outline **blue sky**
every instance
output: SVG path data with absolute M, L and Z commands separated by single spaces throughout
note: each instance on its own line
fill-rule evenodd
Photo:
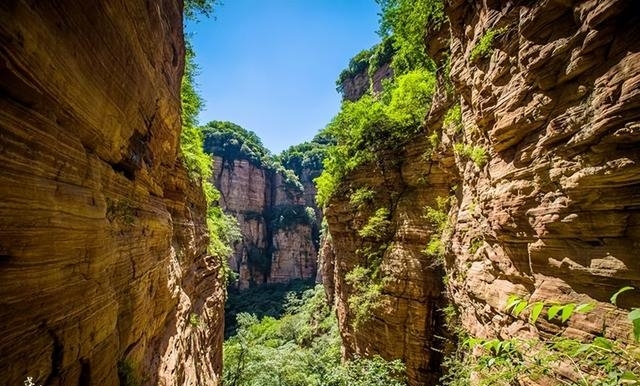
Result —
M 213 19 L 202 18 L 196 23 L 188 23 L 187 31 L 195 34 L 191 37 L 200 71 L 197 81 L 199 91 L 206 103 L 205 109 L 200 115 L 200 124 L 215 120 L 228 120 L 257 133 L 267 148 L 276 154 L 292 145 L 310 140 L 338 112 L 341 96 L 335 91 L 335 80 L 348 63 L 349 59 L 361 50 L 371 47 L 379 41 L 377 34 L 379 6 L 372 0 L 223 0 L 223 4 L 216 6 Z

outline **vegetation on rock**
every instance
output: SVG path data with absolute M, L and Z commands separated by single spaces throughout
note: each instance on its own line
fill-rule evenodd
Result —
M 195 77 L 197 73 L 197 67 L 194 61 L 195 54 L 187 41 L 186 46 L 185 69 L 181 85 L 182 117 L 182 129 L 180 139 L 180 148 L 183 159 L 190 176 L 204 191 L 207 204 L 206 220 L 209 233 L 209 245 L 208 252 L 217 258 L 222 268 L 223 280 L 232 279 L 233 274 L 228 264 L 227 257 L 231 255 L 233 242 L 241 237 L 237 220 L 232 216 L 223 213 L 217 202 L 220 194 L 210 181 L 212 174 L 212 159 L 204 150 L 204 137 L 202 131 L 197 127 L 198 123 L 197 116 L 203 107 L 203 101 L 196 89 Z M 191 6 L 189 2 L 186 9 L 192 9 L 188 12 L 211 12 L 213 2 L 195 0 Z

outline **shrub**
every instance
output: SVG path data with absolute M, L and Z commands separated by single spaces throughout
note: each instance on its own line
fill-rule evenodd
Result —
M 369 218 L 367 223 L 364 227 L 357 232 L 361 237 L 371 239 L 376 241 L 380 241 L 388 237 L 390 231 L 391 223 L 389 219 L 390 213 L 387 208 L 379 208 L 374 215 Z
M 481 168 L 488 162 L 488 155 L 486 149 L 480 146 L 464 144 L 460 143 L 456 143 L 454 146 L 454 152 L 461 156 L 470 159 L 477 166 Z
M 493 51 L 494 39 L 507 31 L 506 27 L 498 29 L 489 28 L 479 40 L 470 53 L 469 60 L 473 62 L 479 59 L 488 57 Z
M 461 105 L 458 103 L 448 109 L 443 120 L 443 125 L 444 129 L 455 134 L 462 132 L 462 124 Z
M 386 109 L 387 114 L 397 128 L 404 127 L 408 129 L 400 130 L 395 130 L 392 134 L 400 134 L 396 140 L 405 140 L 416 132 L 414 129 L 420 125 L 427 113 L 435 87 L 435 78 L 432 72 L 422 69 L 418 69 L 399 76 L 396 80 L 396 86 L 391 91 L 391 99 L 389 104 Z
M 348 301 L 349 307 L 354 315 L 352 322 L 353 327 L 357 328 L 370 319 L 373 312 L 381 306 L 380 300 L 381 298 L 382 283 L 378 280 L 373 279 L 371 270 L 357 265 L 355 268 L 346 274 L 345 281 L 353 287 L 353 291 L 350 295 Z
M 350 199 L 349 202 L 351 206 L 357 209 L 361 209 L 365 206 L 372 203 L 375 196 L 375 191 L 369 188 L 364 187 L 358 189 L 350 195 Z

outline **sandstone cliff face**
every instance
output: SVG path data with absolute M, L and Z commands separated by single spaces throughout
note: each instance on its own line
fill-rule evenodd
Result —
M 346 356 L 372 352 L 406 361 L 410 385 L 437 384 L 439 359 L 432 349 L 437 348 L 442 326 L 440 309 L 443 289 L 461 315 L 461 324 L 470 334 L 485 338 L 533 337 L 562 331 L 569 336 L 591 336 L 602 333 L 615 339 L 629 339 L 630 325 L 624 312 L 609 305 L 609 297 L 624 285 L 640 286 L 640 264 L 635 252 L 640 242 L 639 224 L 640 208 L 640 42 L 628 37 L 639 35 L 638 7 L 631 1 L 453 2 L 445 7 L 450 24 L 439 31 L 429 31 L 428 51 L 443 66 L 446 51 L 450 52 L 454 95 L 447 93 L 443 76 L 423 133 L 400 154 L 390 154 L 385 161 L 350 174 L 325 210 L 332 238 L 322 247 L 324 282 L 337 305 Z M 354 290 L 343 277 L 363 261 L 361 250 L 366 243 L 357 232 L 380 204 L 390 209 L 393 230 L 381 264 L 384 276 L 381 307 L 373 311 L 371 320 L 353 329 L 354 312 L 347 303 Z M 533 301 L 597 303 L 598 312 L 573 317 L 566 326 L 541 320 L 534 326 L 505 312 L 506 299 L 513 293 Z M 422 216 L 425 206 L 434 207 L 437 197 L 446 198 L 450 206 L 444 240 L 446 244 L 444 272 L 420 252 L 435 232 L 431 223 Z M 375 190 L 374 206 L 364 211 L 349 206 L 350 193 L 363 185 Z M 492 50 L 471 61 L 471 52 L 490 29 L 498 31 Z M 462 106 L 462 130 L 443 126 L 444 111 L 458 103 Z M 465 153 L 465 149 L 484 148 L 488 163 L 474 162 Z M 639 306 L 640 298 L 631 294 L 619 303 L 622 307 Z M 432 152 L 425 138 L 435 131 L 441 144 Z
M 323 245 L 323 278 L 331 300 L 334 296 L 346 357 L 378 354 L 388 359 L 401 358 L 406 364 L 408 377 L 412 385 L 435 384 L 439 377 L 439 360 L 437 335 L 443 336 L 441 316 L 437 310 L 444 306 L 442 272 L 436 267 L 434 259 L 421 253 L 435 229 L 424 221 L 422 207 L 435 204 L 436 197 L 449 193 L 448 177 L 436 163 L 411 162 L 422 157 L 428 147 L 426 140 L 409 146 L 401 157 L 388 154 L 388 161 L 381 165 L 364 167 L 350 175 L 325 211 L 330 231 L 330 240 Z M 371 318 L 354 329 L 355 311 L 350 308 L 349 301 L 355 290 L 344 278 L 356 267 L 368 265 L 367 250 L 384 250 L 380 268 L 384 278 L 379 307 L 371 310 Z M 358 235 L 358 230 L 362 228 L 375 211 L 382 207 L 390 210 L 391 228 L 387 238 L 373 243 Z M 359 188 L 372 189 L 376 194 L 368 205 L 356 207 L 349 203 L 349 196 Z
M 230 267 L 239 274 L 238 286 L 242 289 L 254 284 L 287 282 L 294 279 L 306 279 L 314 277 L 317 269 L 316 262 L 317 247 L 313 241 L 313 224 L 308 220 L 305 195 L 297 186 L 290 186 L 281 173 L 258 166 L 246 159 L 237 159 L 229 160 L 214 156 L 214 183 L 221 193 L 220 204 L 224 211 L 233 215 L 238 219 L 243 239 L 234 246 L 234 253 L 230 258 Z
M 218 261 L 206 255 L 205 202 L 200 188 L 191 182 L 177 154 L 180 127 L 180 83 L 184 56 L 181 9 L 176 1 L 111 1 L 107 3 L 3 1 L 0 7 L 0 91 L 0 311 L 0 385 L 19 385 L 30 375 L 38 385 L 126 385 L 126 376 L 133 376 L 142 384 L 184 385 L 217 384 L 221 361 L 223 288 L 218 284 Z
M 640 32 L 637 5 L 630 1 L 548 1 L 544 2 L 490 3 L 482 6 L 457 1 L 448 10 L 451 27 L 452 78 L 460 98 L 464 134 L 451 140 L 484 147 L 491 158 L 486 166 L 478 167 L 464 157 L 456 157 L 457 167 L 462 181 L 451 219 L 455 227 L 449 259 L 450 295 L 462 313 L 462 323 L 472 334 L 484 337 L 530 336 L 560 330 L 558 325 L 543 322 L 533 326 L 504 313 L 507 296 L 515 293 L 533 301 L 598 302 L 599 312 L 571 319 L 567 333 L 575 335 L 600 334 L 626 340 L 631 329 L 622 312 L 610 309 L 609 296 L 625 285 L 640 286 L 640 264 L 636 251 L 639 244 L 640 186 L 640 42 L 632 37 Z M 493 42 L 494 49 L 483 58 L 473 61 L 468 58 L 478 41 L 489 29 L 505 31 Z M 638 305 L 639 299 L 629 295 L 621 306 Z

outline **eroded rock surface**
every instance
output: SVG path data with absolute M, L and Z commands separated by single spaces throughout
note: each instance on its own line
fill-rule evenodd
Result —
M 214 172 L 213 181 L 221 193 L 220 204 L 224 211 L 237 217 L 243 239 L 234 246 L 234 252 L 229 261 L 231 268 L 239 273 L 238 288 L 245 288 L 253 284 L 271 283 L 283 283 L 295 279 L 309 279 L 315 277 L 317 268 L 316 261 L 317 247 L 314 242 L 316 222 L 313 218 L 315 204 L 310 207 L 312 217 L 307 214 L 308 198 L 313 202 L 313 197 L 290 182 L 279 172 L 259 166 L 246 159 L 227 159 L 214 155 Z
M 142 385 L 216 385 L 221 364 L 223 290 L 219 284 L 217 260 L 206 254 L 205 202 L 200 188 L 190 180 L 177 153 L 180 128 L 180 89 L 184 52 L 180 2 L 167 1 L 51 2 L 10 1 L 0 3 L 0 166 L 0 359 L 0 385 L 21 385 L 29 375 L 42 385 L 119 385 L 124 375 L 132 375 Z
M 631 326 L 623 309 L 640 305 L 638 294 L 628 293 L 616 309 L 608 302 L 611 295 L 624 286 L 640 287 L 640 259 L 636 258 L 640 237 L 640 53 L 638 5 L 632 1 L 448 2 L 445 8 L 449 21 L 440 31 L 429 31 L 427 50 L 442 68 L 448 51 L 451 55 L 451 75 L 454 93 L 447 93 L 442 74 L 424 130 L 408 147 L 347 176 L 325 212 L 332 240 L 322 247 L 323 278 L 329 294 L 335 297 L 346 356 L 367 353 L 405 360 L 411 385 L 438 385 L 437 338 L 442 331 L 440 291 L 444 291 L 461 316 L 461 325 L 469 334 L 483 338 L 538 337 L 561 332 L 573 337 L 592 337 L 599 334 L 624 341 L 630 338 Z M 391 212 L 392 236 L 376 245 L 386 245 L 380 268 L 384 274 L 381 306 L 372 312 L 372 319 L 354 329 L 355 315 L 348 302 L 355 289 L 343 279 L 355 266 L 367 264 L 362 252 L 367 243 L 357 233 L 380 205 Z M 541 319 L 534 325 L 527 323 L 527 311 L 516 319 L 505 311 L 507 297 L 515 293 L 530 301 L 595 303 L 598 311 L 572 317 L 566 325 Z M 444 272 L 421 252 L 434 233 L 433 225 L 422 216 L 425 206 L 434 207 L 437 196 L 446 199 L 449 220 L 442 236 L 446 246 Z M 349 205 L 351 193 L 363 186 L 376 191 L 372 207 L 364 210 Z M 462 124 L 442 127 L 446 109 L 461 104 Z M 479 40 L 490 31 L 498 31 L 490 49 L 470 57 Z M 465 150 L 484 148 L 486 162 L 470 159 Z M 441 140 L 432 152 L 425 138 L 435 132 Z
M 606 336 L 626 339 L 631 329 L 622 312 L 612 309 L 608 298 L 625 285 L 640 285 L 640 262 L 638 258 L 640 203 L 640 42 L 634 38 L 640 31 L 637 4 L 631 1 L 548 1 L 531 3 L 493 3 L 485 5 L 456 2 L 447 10 L 451 24 L 452 78 L 460 98 L 464 133 L 453 140 L 485 148 L 489 157 L 488 165 L 479 167 L 464 157 L 457 157 L 457 166 L 462 177 L 458 204 L 453 213 L 455 228 L 451 250 L 450 294 L 462 313 L 463 324 L 472 334 L 484 337 L 528 336 L 559 331 L 560 326 L 550 323 L 529 325 L 504 313 L 507 296 L 515 293 L 532 301 L 596 303 L 602 312 L 571 318 L 567 331 L 580 335 L 595 335 L 604 332 Z M 478 40 L 490 30 L 501 30 L 488 53 L 475 61 L 469 58 Z M 621 306 L 638 305 L 639 298 L 629 293 Z

